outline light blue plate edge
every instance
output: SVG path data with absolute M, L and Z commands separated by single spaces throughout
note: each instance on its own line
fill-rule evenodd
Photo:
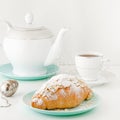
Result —
M 80 110 L 81 109 L 77 109 L 73 111 L 67 110 L 69 111 L 59 111 L 47 110 L 43 110 L 35 108 L 34 108 L 30 105 L 30 101 L 32 97 L 32 95 L 33 95 L 35 91 L 31 91 L 33 92 L 30 92 L 24 95 L 23 98 L 23 104 L 28 108 L 31 110 L 35 111 L 36 112 L 48 115 L 59 116 L 70 116 L 80 114 L 85 113 L 92 110 L 98 106 L 99 104 L 99 96 L 95 93 L 94 93 L 92 98 L 90 100 L 94 99 L 95 101 L 95 103 L 86 109 Z M 25 101 L 25 99 L 28 99 L 29 97 L 29 103 L 28 105 Z
M 47 73 L 44 75 L 33 77 L 23 77 L 15 75 L 12 73 L 11 74 L 9 73 L 4 72 L 4 70 L 2 70 L 6 67 L 9 67 L 9 69 L 12 69 L 12 65 L 9 63 L 1 65 L 0 66 L 0 74 L 8 78 L 10 78 L 22 81 L 31 81 L 38 80 L 42 80 L 46 78 L 48 78 L 54 75 L 59 72 L 59 67 L 58 66 L 54 64 L 47 66 L 47 70 L 51 70 L 50 69 L 52 70 L 50 67 L 54 68 L 53 69 L 53 71 L 49 73 Z

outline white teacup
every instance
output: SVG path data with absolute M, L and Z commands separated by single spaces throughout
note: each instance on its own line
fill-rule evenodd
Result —
M 104 59 L 102 54 L 96 53 L 83 53 L 75 56 L 75 62 L 77 70 L 81 78 L 87 81 L 89 80 L 93 81 L 91 80 L 97 80 L 100 75 L 101 72 L 103 68 L 103 65 L 106 60 Z

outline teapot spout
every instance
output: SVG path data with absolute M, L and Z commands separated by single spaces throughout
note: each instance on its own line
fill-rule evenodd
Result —
M 64 35 L 68 30 L 67 28 L 62 28 L 58 34 L 58 35 L 50 50 L 46 60 L 44 64 L 46 66 L 54 63 L 56 59 L 58 59 L 60 55 L 61 51 L 62 41 L 62 39 Z

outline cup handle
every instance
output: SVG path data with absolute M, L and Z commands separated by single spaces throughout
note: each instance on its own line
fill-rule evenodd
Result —
M 102 70 L 105 71 L 107 71 L 110 67 L 110 59 L 107 58 L 103 58 L 102 62 L 103 62 Z

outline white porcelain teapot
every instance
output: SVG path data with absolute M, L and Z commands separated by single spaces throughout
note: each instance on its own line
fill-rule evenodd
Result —
M 10 24 L 9 22 L 5 21 L 9 27 L 9 29 L 7 35 L 3 41 L 3 48 L 5 52 L 7 57 L 10 61 L 13 67 L 13 73 L 20 76 L 38 76 L 45 73 L 46 71 L 45 66 L 49 65 L 53 63 L 59 55 L 59 54 L 61 47 L 61 40 L 64 34 L 68 29 L 64 28 L 61 29 L 55 41 L 53 43 L 54 36 L 51 31 L 44 27 L 39 27 L 31 28 L 33 27 L 26 28 L 20 27 L 16 27 Z M 31 14 L 27 14 L 25 17 L 26 22 L 29 24 L 31 24 L 33 19 L 33 15 Z M 33 25 L 28 25 L 31 26 Z

